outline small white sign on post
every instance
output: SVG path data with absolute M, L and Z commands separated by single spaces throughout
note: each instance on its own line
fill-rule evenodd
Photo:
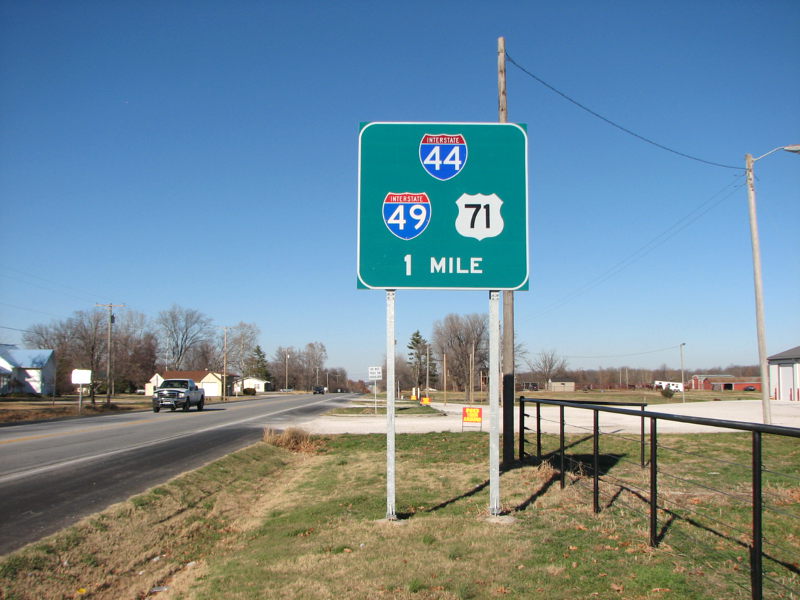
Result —
M 83 385 L 91 384 L 92 376 L 92 371 L 84 369 L 73 369 L 71 376 L 71 380 L 74 385 L 78 385 L 79 391 L 79 399 L 78 412 L 81 413 L 82 409 L 82 397 Z
M 373 387 L 374 393 L 374 410 L 377 415 L 377 382 L 382 379 L 382 366 L 373 366 L 368 368 L 369 374 L 368 376 L 369 380 L 374 381 Z

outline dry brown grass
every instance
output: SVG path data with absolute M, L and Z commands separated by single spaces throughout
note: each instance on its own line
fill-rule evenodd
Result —
M 313 441 L 310 434 L 306 431 L 300 428 L 289 428 L 283 431 L 279 432 L 269 427 L 264 429 L 263 441 L 267 444 L 288 450 L 295 453 L 314 453 L 318 452 L 322 445 L 320 441 Z
M 82 410 L 79 414 L 77 400 L 67 400 L 59 399 L 55 401 L 46 398 L 36 399 L 25 399 L 3 398 L 0 402 L 0 423 L 17 423 L 65 418 L 94 416 L 106 414 L 116 414 L 127 411 L 142 410 L 149 407 L 151 403 L 139 396 L 106 405 L 104 396 L 93 405 L 88 398 L 84 398 Z

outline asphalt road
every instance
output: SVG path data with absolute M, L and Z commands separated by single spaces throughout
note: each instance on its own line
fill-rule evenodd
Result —
M 200 466 L 261 439 L 265 425 L 280 430 L 307 420 L 349 399 L 350 395 L 329 394 L 325 395 L 291 395 L 209 405 L 201 412 L 194 409 L 186 413 L 179 411 L 143 412 L 0 427 L 0 554 L 5 554 L 57 531 L 85 517 L 161 483 L 181 473 Z

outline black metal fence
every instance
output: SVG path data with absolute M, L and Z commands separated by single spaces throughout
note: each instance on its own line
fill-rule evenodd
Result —
M 765 584 L 770 598 L 800 598 L 800 443 L 800 429 L 646 411 L 646 404 L 520 398 L 519 459 L 533 457 L 548 462 L 559 471 L 561 486 L 587 483 L 590 471 L 594 513 L 600 513 L 602 490 L 608 495 L 606 508 L 623 504 L 627 511 L 640 514 L 648 523 L 650 546 L 656 547 L 667 538 L 672 548 L 691 557 L 703 556 L 711 569 L 723 564 L 732 573 L 750 574 L 742 581 L 731 580 L 754 600 L 765 598 Z M 668 443 L 659 442 L 658 421 L 670 421 L 750 434 L 750 443 L 737 436 L 722 448 L 719 457 L 680 439 L 667 437 Z M 791 464 L 789 471 L 772 469 L 764 462 L 763 436 L 773 436 L 782 443 L 789 442 L 785 464 Z M 600 413 L 612 413 L 639 418 L 639 434 L 637 439 L 617 429 L 611 434 L 600 427 Z M 569 425 L 573 435 L 567 440 L 565 412 L 566 408 L 592 411 L 592 426 Z M 558 423 L 558 449 L 544 453 L 542 422 Z M 558 407 L 558 418 L 545 418 L 541 406 Z M 606 445 L 616 451 L 601 453 L 600 436 L 612 436 Z M 629 460 L 626 445 L 635 446 L 639 461 Z M 578 447 L 592 443 L 591 456 L 577 453 Z M 767 529 L 763 520 L 766 512 L 773 518 Z M 536 441 L 528 441 L 527 434 L 535 431 Z M 535 405 L 535 415 L 526 414 L 531 404 Z M 526 450 L 535 443 L 535 454 Z M 767 486 L 764 480 L 765 473 L 770 478 Z M 663 459 L 670 454 L 671 462 Z

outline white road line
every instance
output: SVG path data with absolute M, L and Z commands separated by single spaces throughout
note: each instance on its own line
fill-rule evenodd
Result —
M 210 426 L 205 428 L 165 437 L 113 450 L 50 464 L 5 475 L 0 477 L 0 484 L 6 483 L 20 479 L 70 466 L 116 455 L 161 443 L 183 438 L 200 433 L 204 433 L 261 419 L 270 417 L 301 408 L 301 405 L 288 408 L 269 413 L 263 414 L 217 425 Z M 328 401 L 328 398 L 302 406 L 314 406 Z

